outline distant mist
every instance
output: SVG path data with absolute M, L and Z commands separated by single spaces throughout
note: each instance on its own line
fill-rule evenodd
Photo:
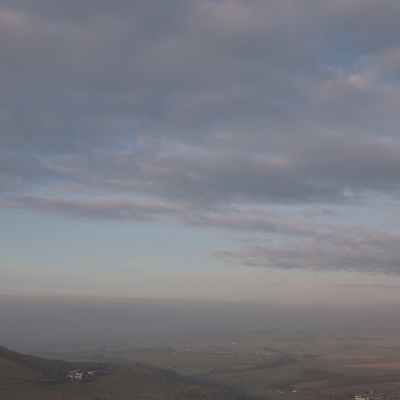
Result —
M 47 348 L 54 345 L 95 343 L 131 340 L 146 340 L 204 335 L 230 331 L 238 333 L 254 330 L 337 328 L 351 327 L 372 330 L 398 329 L 400 325 L 400 311 L 394 308 L 370 307 L 364 309 L 351 307 L 345 309 L 322 307 L 315 305 L 297 307 L 291 306 L 239 303 L 229 303 L 187 300 L 157 300 L 101 298 L 30 298 L 0 297 L 0 344 L 16 349 L 25 349 L 31 347 Z

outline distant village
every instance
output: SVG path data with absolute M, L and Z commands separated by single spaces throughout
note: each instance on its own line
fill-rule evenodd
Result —
M 374 390 L 372 390 L 370 391 L 356 394 L 354 398 L 354 400 L 383 400 L 390 399 L 390 397 L 388 397 L 388 395 L 380 393 Z
M 94 377 L 100 375 L 100 371 L 95 370 L 75 369 L 70 371 L 69 371 L 66 376 L 67 379 L 70 380 L 84 382 L 92 381 Z

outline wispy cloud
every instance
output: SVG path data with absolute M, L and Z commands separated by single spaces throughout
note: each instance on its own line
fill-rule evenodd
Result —
M 286 237 L 275 240 L 253 240 L 235 250 L 222 250 L 216 252 L 216 256 L 227 261 L 254 267 L 260 267 L 279 268 L 288 270 L 293 269 L 301 269 L 319 271 L 345 271 L 396 275 L 400 275 L 400 265 L 398 261 L 400 254 L 398 247 L 400 236 L 396 234 L 389 234 L 371 230 L 353 231 L 346 229 L 338 229 L 325 232 L 321 232 L 312 236 L 304 236 L 292 239 Z

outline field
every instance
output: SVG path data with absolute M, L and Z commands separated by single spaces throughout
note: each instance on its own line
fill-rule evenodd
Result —
M 83 384 L 69 383 L 54 385 L 42 385 L 37 398 L 95 398 L 120 400 L 131 399 L 162 399 L 168 397 L 175 399 L 183 383 L 177 384 L 170 379 L 173 373 L 214 381 L 233 387 L 239 392 L 245 392 L 249 400 L 275 399 L 288 400 L 295 399 L 354 398 L 355 393 L 374 390 L 384 393 L 391 399 L 400 399 L 400 336 L 395 332 L 380 332 L 372 334 L 348 330 L 339 332 L 296 332 L 272 331 L 237 335 L 235 340 L 216 337 L 212 339 L 178 340 L 97 344 L 66 348 L 54 348 L 35 354 L 41 357 L 63 359 L 72 363 L 99 363 L 110 366 L 113 372 L 92 382 Z M 24 399 L 26 384 L 14 387 L 0 386 L 0 399 Z M 21 375 L 30 372 L 19 370 L 15 364 L 8 374 L 0 375 L 0 383 L 5 384 L 13 380 L 13 367 Z M 60 397 L 54 397 L 56 389 L 59 393 Z M 30 398 L 35 398 L 33 391 Z

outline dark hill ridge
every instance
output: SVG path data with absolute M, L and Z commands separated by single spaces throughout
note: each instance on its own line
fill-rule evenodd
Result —
M 9 349 L 3 346 L 0 346 L 0 358 L 2 358 L 22 365 L 26 367 L 42 373 L 43 375 L 52 374 L 61 371 L 67 371 L 72 368 L 72 364 L 65 361 L 57 360 L 48 360 L 40 357 L 19 353 Z

